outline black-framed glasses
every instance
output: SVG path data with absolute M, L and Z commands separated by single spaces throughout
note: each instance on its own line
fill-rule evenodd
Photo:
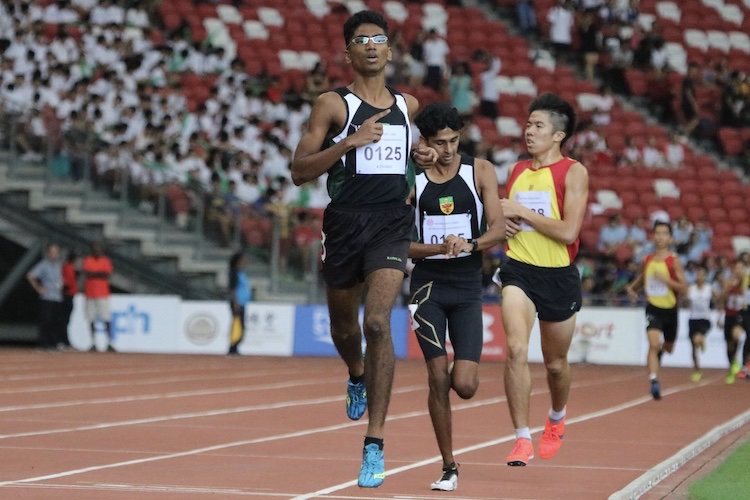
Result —
M 371 36 L 357 36 L 351 39 L 350 44 L 361 45 L 365 45 L 371 40 L 376 44 L 383 44 L 388 42 L 388 36 L 383 34 Z

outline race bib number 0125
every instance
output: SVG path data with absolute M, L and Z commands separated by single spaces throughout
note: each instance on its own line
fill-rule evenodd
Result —
M 356 173 L 365 175 L 382 174 L 393 174 L 404 175 L 406 171 L 406 130 L 404 125 L 397 125 L 383 124 L 383 134 L 378 142 L 357 148 L 356 153 Z

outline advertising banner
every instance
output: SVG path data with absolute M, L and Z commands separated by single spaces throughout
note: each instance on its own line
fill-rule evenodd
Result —
M 295 317 L 294 356 L 339 356 L 331 338 L 330 329 L 330 321 L 327 305 L 305 305 L 296 307 Z M 407 334 L 408 314 L 405 308 L 394 308 L 391 317 L 391 331 L 396 357 L 400 359 L 407 357 Z M 363 308 L 360 308 L 359 321 L 361 326 L 363 317 Z M 366 347 L 363 339 L 363 350 Z
M 148 352 L 159 353 L 176 352 L 178 343 L 176 329 L 176 319 L 180 317 L 181 299 L 177 296 L 155 295 L 112 295 L 110 300 L 113 348 L 121 352 Z M 85 298 L 79 294 L 74 298 L 74 307 L 69 326 L 69 338 L 73 347 L 80 350 L 88 350 L 92 344 L 89 325 L 85 312 Z M 102 322 L 96 322 L 96 345 L 99 350 L 106 350 L 107 342 L 105 326 Z
M 645 357 L 641 353 L 641 338 L 645 336 L 645 325 L 641 314 L 635 309 L 611 308 L 583 308 L 577 315 L 575 332 L 572 340 L 568 358 L 570 362 L 585 362 L 599 364 L 634 365 L 645 364 Z M 539 325 L 537 320 L 532 331 L 529 349 L 529 361 L 536 362 L 543 362 Z
M 287 304 L 249 303 L 245 311 L 245 337 L 238 346 L 239 354 L 248 355 L 292 356 L 295 331 L 295 305 Z
M 229 347 L 229 339 L 231 320 L 230 308 L 227 301 L 182 301 L 180 321 L 178 325 L 178 339 L 177 352 L 182 353 L 205 354 L 227 354 Z

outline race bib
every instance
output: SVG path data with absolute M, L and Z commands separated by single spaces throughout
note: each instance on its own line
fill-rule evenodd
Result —
M 464 214 L 436 215 L 425 215 L 423 226 L 423 242 L 426 244 L 442 244 L 447 236 L 451 234 L 467 239 L 472 238 L 471 225 L 471 214 L 466 213 Z M 447 257 L 441 254 L 428 257 L 426 259 L 444 259 Z M 470 255 L 470 252 L 463 252 L 456 256 L 461 257 Z
M 523 206 L 537 213 L 546 217 L 550 217 L 552 213 L 551 204 L 551 196 L 549 192 L 545 191 L 522 191 L 515 193 L 514 200 Z M 522 222 L 521 225 L 522 230 L 529 231 L 534 231 L 533 228 L 524 222 Z
M 663 282 L 656 279 L 652 277 L 648 277 L 647 282 L 646 291 L 648 296 L 653 297 L 664 297 L 668 296 L 669 292 L 668 286 Z
M 406 175 L 406 162 L 408 151 L 406 151 L 406 130 L 404 125 L 397 125 L 383 124 L 383 134 L 378 142 L 356 148 L 356 173 L 362 175 L 385 174 L 391 174 Z

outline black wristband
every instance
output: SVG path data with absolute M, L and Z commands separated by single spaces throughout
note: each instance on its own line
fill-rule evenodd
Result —
M 478 240 L 474 239 L 472 242 L 472 252 L 474 252 L 478 250 Z

